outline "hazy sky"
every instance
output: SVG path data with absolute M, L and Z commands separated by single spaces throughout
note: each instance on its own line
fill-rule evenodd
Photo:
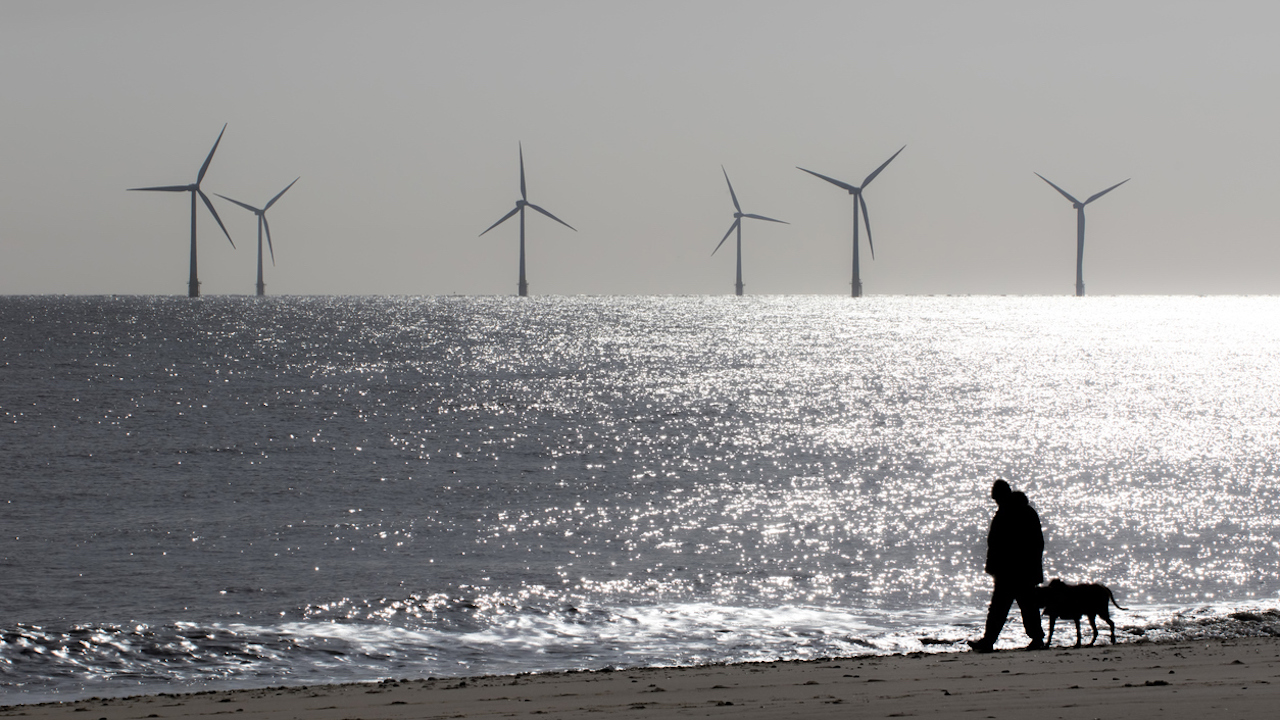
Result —
M 268 294 L 512 294 L 516 291 L 518 224 L 513 220 L 478 239 L 519 197 L 517 143 L 524 147 L 530 199 L 577 228 L 576 233 L 534 213 L 527 218 L 530 294 L 732 294 L 733 242 L 709 256 L 732 221 L 732 204 L 720 169 L 725 166 L 745 211 L 786 220 L 790 225 L 750 222 L 743 233 L 746 293 L 849 294 L 852 200 L 846 193 L 794 168 L 799 165 L 856 184 L 902 145 L 907 148 L 867 189 L 877 259 L 862 251 L 866 294 L 1072 294 L 1075 280 L 1075 215 L 1070 203 L 1032 174 L 1037 171 L 1081 199 L 1129 177 L 1132 181 L 1089 206 L 1084 278 L 1090 294 L 1280 293 L 1280 6 L 1272 2 L 851 2 L 77 2 L 0 3 L 0 294 L 186 294 L 190 196 L 125 192 L 129 187 L 191 183 L 224 123 L 229 125 L 202 186 L 257 206 L 301 175 L 270 213 L 277 265 L 266 269 Z M 212 197 L 238 248 L 233 250 L 203 207 L 199 208 L 200 274 L 204 294 L 252 294 L 257 226 L 253 214 Z

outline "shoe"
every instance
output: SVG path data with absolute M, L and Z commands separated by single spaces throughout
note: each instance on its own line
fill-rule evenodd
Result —
M 994 651 L 993 643 L 988 642 L 984 640 L 968 640 L 967 643 L 974 653 L 990 653 Z
M 1031 641 L 1028 645 L 1024 647 L 1024 650 L 1031 651 L 1040 650 L 1046 647 L 1042 639 L 1036 638 Z

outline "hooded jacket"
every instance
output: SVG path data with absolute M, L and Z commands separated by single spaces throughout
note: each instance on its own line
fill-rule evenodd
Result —
M 987 543 L 987 556 L 984 571 L 998 580 L 1030 585 L 1041 584 L 1044 580 L 1042 556 L 1044 547 L 1044 540 L 1040 519 L 1023 492 L 1013 492 L 1004 498 L 991 522 Z

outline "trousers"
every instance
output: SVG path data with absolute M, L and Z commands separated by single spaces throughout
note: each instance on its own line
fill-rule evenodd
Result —
M 1006 621 L 1013 602 L 1017 602 L 1022 615 L 1023 623 L 1027 636 L 1034 640 L 1043 640 L 1044 632 L 1041 623 L 1036 584 L 1012 581 L 995 578 L 994 588 L 986 621 L 986 626 L 983 640 L 992 644 L 996 641 Z

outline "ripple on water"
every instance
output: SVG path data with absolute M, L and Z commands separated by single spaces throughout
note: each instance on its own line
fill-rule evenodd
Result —
M 958 641 L 980 620 L 990 583 L 981 572 L 990 480 L 1000 474 L 1027 491 L 1046 524 L 1046 573 L 1075 581 L 1101 580 L 1147 613 L 1144 626 L 1165 628 L 1187 607 L 1266 612 L 1280 588 L 1275 486 L 1279 473 L 1280 330 L 1274 298 L 782 298 L 209 298 L 0 298 L 6 510 L 0 614 L 7 619 L 1 679 L 116 672 L 159 679 L 285 677 L 341 675 L 393 667 L 511 668 L 552 658 L 562 667 L 649 657 L 655 663 L 911 647 L 922 636 Z M 144 647 L 165 661 L 133 668 Z

